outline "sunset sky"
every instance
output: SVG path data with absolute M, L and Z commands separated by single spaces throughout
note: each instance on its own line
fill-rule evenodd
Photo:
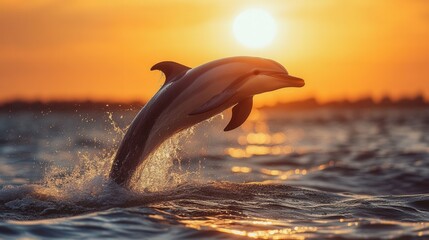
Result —
M 182 1 L 134 0 L 128 1 L 90 0 L 63 1 L 41 0 L 0 1 L 0 101 L 17 99 L 66 100 L 84 99 L 101 100 L 148 100 L 163 83 L 161 72 L 150 72 L 150 67 L 159 61 L 172 60 L 193 67 L 215 59 L 237 55 L 251 55 L 274 59 L 284 65 L 291 74 L 306 79 L 306 87 L 299 89 L 286 89 L 263 95 L 257 99 L 260 104 L 301 99 L 314 96 L 323 101 L 346 98 L 353 99 L 364 96 L 380 97 L 386 94 L 395 98 L 423 93 L 429 100 L 429 1 L 421 0 L 316 0 L 240 1 L 219 0 L 208 1 L 188 0 Z M 271 44 L 261 49 L 251 49 L 238 42 L 234 37 L 232 27 L 235 17 L 248 8 L 260 8 L 270 13 L 277 23 L 277 34 Z

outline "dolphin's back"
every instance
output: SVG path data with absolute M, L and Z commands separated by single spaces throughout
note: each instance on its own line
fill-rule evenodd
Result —
M 208 96 L 207 91 L 214 92 L 223 90 L 225 84 L 219 84 L 224 80 L 219 78 L 219 82 L 204 82 L 204 77 L 212 73 L 219 73 L 219 68 L 227 64 L 235 64 L 235 68 L 239 65 L 249 60 L 243 57 L 233 57 L 210 62 L 190 70 L 180 75 L 180 79 L 170 82 L 166 82 L 150 101 L 145 105 L 137 115 L 128 129 L 115 156 L 110 173 L 110 178 L 119 185 L 127 187 L 130 185 L 130 181 L 135 172 L 142 163 L 159 145 L 169 137 L 179 131 L 191 126 L 222 111 L 212 111 L 197 117 L 193 116 L 189 116 L 189 112 L 183 112 L 183 109 L 188 110 L 185 106 L 191 104 L 195 104 L 194 99 L 198 99 L 201 101 L 197 106 L 208 100 Z M 190 99 L 188 94 L 193 94 L 194 98 Z M 166 126 L 166 121 L 170 123 Z
M 134 174 L 140 164 L 167 138 L 176 132 L 176 130 L 169 135 L 157 133 L 161 130 L 162 131 L 156 123 L 159 122 L 164 122 L 160 118 L 163 114 L 176 99 L 186 88 L 186 87 L 191 85 L 193 78 L 187 78 L 182 81 L 177 81 L 170 83 L 164 85 L 146 105 L 142 108 L 133 121 L 127 131 L 116 153 L 110 173 L 110 177 L 113 181 L 122 186 L 129 186 L 131 178 Z
M 160 89 L 136 116 L 126 133 L 115 156 L 109 177 L 121 186 L 130 187 L 130 181 L 137 169 L 159 146 L 163 142 L 174 134 L 180 131 L 219 113 L 234 105 L 231 121 L 224 130 L 228 131 L 237 128 L 246 120 L 252 108 L 252 97 L 256 94 L 291 86 L 299 87 L 303 86 L 303 80 L 289 76 L 283 66 L 272 60 L 253 57 L 231 57 L 213 61 L 191 69 L 186 66 L 170 61 L 166 61 L 155 64 L 151 69 L 163 71 L 166 77 L 166 81 Z

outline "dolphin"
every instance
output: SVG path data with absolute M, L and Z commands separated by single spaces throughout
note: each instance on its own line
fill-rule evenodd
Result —
M 290 75 L 282 65 L 272 60 L 255 57 L 240 56 L 220 59 L 206 63 L 192 69 L 182 64 L 171 61 L 164 61 L 156 64 L 150 69 L 162 71 L 165 76 L 165 82 L 157 92 L 135 117 L 127 131 L 117 151 L 109 175 L 110 179 L 121 186 L 127 188 L 131 187 L 131 179 L 138 167 L 167 139 L 176 133 L 216 115 L 233 106 L 232 111 L 232 118 L 223 131 L 230 131 L 240 126 L 248 117 L 252 108 L 254 95 L 287 87 L 304 87 L 304 80 Z

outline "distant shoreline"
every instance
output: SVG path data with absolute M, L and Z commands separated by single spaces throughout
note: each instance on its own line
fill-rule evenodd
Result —
M 374 99 L 368 97 L 359 99 L 354 101 L 344 100 L 328 101 L 330 102 L 322 103 L 318 102 L 315 98 L 311 98 L 303 100 L 284 103 L 279 103 L 273 106 L 264 107 L 261 109 L 296 109 L 294 110 L 303 109 L 316 109 L 320 108 L 343 109 L 364 109 L 369 108 L 367 109 L 375 108 L 373 109 L 388 108 L 429 108 L 429 102 L 425 101 L 424 96 L 418 96 L 411 98 L 404 98 L 397 100 L 393 100 L 387 96 L 379 101 L 375 101 Z
M 11 101 L 0 104 L 0 112 L 8 112 L 31 111 L 52 111 L 59 112 L 82 111 L 110 111 L 127 110 L 131 111 L 140 109 L 145 103 L 136 101 L 132 102 L 120 102 L 98 101 L 50 101 L 46 102 L 38 101 L 24 101 L 19 100 L 15 101 Z
M 258 109 L 267 110 L 280 110 L 285 109 L 292 110 L 315 109 L 325 108 L 342 109 L 389 108 L 429 108 L 429 102 L 425 101 L 424 96 L 417 96 L 412 98 L 404 98 L 397 100 L 391 100 L 390 98 L 386 97 L 380 101 L 376 101 L 371 98 L 362 98 L 354 101 L 344 100 L 332 101 L 324 103 L 320 103 L 314 98 L 283 103 L 279 103 L 273 106 L 267 106 L 261 107 Z M 90 101 L 50 101 L 46 102 L 38 101 L 27 101 L 18 100 L 14 101 L 11 101 L 0 104 L 0 112 L 38 111 L 82 111 L 116 111 L 121 110 L 130 111 L 139 110 L 146 103 L 137 101 L 129 102 Z

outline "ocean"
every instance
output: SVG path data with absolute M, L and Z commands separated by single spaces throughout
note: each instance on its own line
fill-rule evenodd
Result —
M 231 132 L 222 132 L 231 117 L 228 112 L 210 119 L 167 140 L 150 159 L 148 163 L 134 179 L 135 188 L 129 190 L 120 188 L 109 181 L 108 176 L 114 153 L 127 127 L 137 112 L 130 110 L 108 112 L 102 111 L 25 111 L 0 113 L 0 239 L 103 239 L 110 238 L 133 239 L 385 239 L 429 239 L 429 108 L 405 109 L 335 109 L 321 108 L 302 110 L 255 110 L 243 126 Z

